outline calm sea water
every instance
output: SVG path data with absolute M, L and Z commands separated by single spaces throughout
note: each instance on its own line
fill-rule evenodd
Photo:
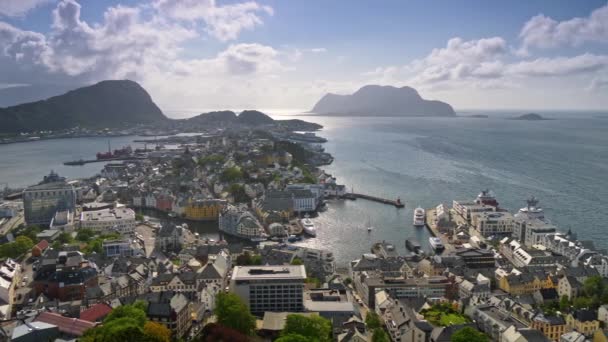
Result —
M 459 118 L 386 118 L 299 116 L 299 118 L 320 123 L 326 127 L 318 134 L 329 139 L 324 148 L 335 156 L 335 162 L 325 169 L 355 191 L 390 198 L 402 197 L 407 207 L 400 210 L 393 207 L 361 200 L 331 202 L 328 210 L 315 219 L 318 227 L 318 238 L 304 240 L 300 244 L 335 251 L 338 263 L 342 265 L 368 251 L 373 241 L 392 241 L 401 251 L 405 251 L 404 240 L 414 236 L 425 246 L 428 234 L 425 230 L 412 228 L 412 211 L 418 205 L 429 208 L 441 203 L 451 204 L 452 199 L 472 200 L 482 188 L 493 189 L 501 205 L 514 211 L 523 206 L 527 197 L 533 195 L 539 198 L 550 220 L 563 230 L 572 229 L 582 238 L 592 240 L 600 247 L 608 247 L 605 225 L 608 219 L 608 119 L 597 118 L 594 113 L 564 113 L 542 113 L 557 120 L 535 122 L 506 120 L 512 113 L 494 113 L 489 119 Z M 13 187 L 35 183 L 52 168 L 67 177 L 83 177 L 92 175 L 102 169 L 102 164 L 90 164 L 80 167 L 63 166 L 62 161 L 93 156 L 95 152 L 107 149 L 107 138 L 84 138 L 44 141 L 0 146 L 0 183 L 6 182 Z M 113 147 L 131 144 L 134 137 L 111 138 Z M 214 226 L 195 227 L 209 237 L 217 238 Z M 370 233 L 366 229 L 368 220 L 375 229 Z

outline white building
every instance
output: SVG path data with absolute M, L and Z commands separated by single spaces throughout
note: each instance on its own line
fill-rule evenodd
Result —
M 0 300 L 7 304 L 11 305 L 13 300 L 14 294 L 15 289 L 17 284 L 20 280 L 21 270 L 20 264 L 9 258 L 4 261 L 0 266 Z M 5 319 L 10 317 L 4 317 Z
M 488 212 L 492 212 L 496 211 L 496 207 L 489 205 L 481 204 L 474 202 L 467 202 L 454 200 L 452 206 L 455 212 L 461 216 L 468 221 L 471 222 L 473 216 L 481 213 Z
M 262 313 L 267 311 L 284 312 L 300 312 L 304 310 L 303 301 L 304 288 L 306 277 L 306 272 L 303 265 L 297 266 L 238 266 L 234 267 L 230 284 L 230 290 L 239 296 L 248 306 L 252 313 Z
M 81 229 L 90 229 L 97 232 L 107 232 L 113 230 L 115 230 L 123 234 L 133 232 L 136 226 L 135 213 L 132 209 L 126 208 L 116 208 L 112 209 L 105 209 L 93 211 L 81 212 Z
M 482 212 L 472 217 L 472 224 L 479 233 L 484 236 L 501 235 L 512 235 L 514 223 L 513 215 L 507 212 Z

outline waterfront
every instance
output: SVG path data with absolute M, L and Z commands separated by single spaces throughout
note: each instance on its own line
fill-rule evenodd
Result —
M 387 118 L 299 116 L 298 118 L 319 123 L 326 127 L 318 134 L 330 140 L 323 145 L 335 158 L 334 164 L 324 168 L 354 191 L 389 198 L 400 197 L 407 204 L 405 209 L 363 200 L 330 202 L 328 210 L 315 219 L 318 229 L 318 238 L 304 240 L 298 244 L 335 251 L 337 261 L 340 266 L 368 251 L 372 242 L 378 240 L 392 241 L 401 252 L 405 252 L 404 239 L 414 237 L 427 247 L 427 230 L 412 227 L 412 210 L 419 205 L 429 208 L 441 202 L 451 205 L 451 199 L 473 199 L 482 188 L 493 189 L 501 205 L 513 211 L 525 204 L 524 199 L 532 194 L 539 198 L 548 218 L 564 231 L 570 228 L 582 238 L 592 240 L 600 247 L 608 247 L 608 242 L 603 233 L 603 222 L 608 221 L 608 213 L 604 209 L 608 201 L 608 180 L 605 176 L 608 166 L 608 120 L 588 117 L 578 118 L 574 115 L 557 120 L 536 122 L 505 120 L 501 118 L 478 119 L 466 118 Z M 81 138 L 76 139 L 61 139 L 0 146 L 0 154 L 3 158 L 0 168 L 0 183 L 6 182 L 13 186 L 22 186 L 38 182 L 51 168 L 68 177 L 86 177 L 101 171 L 103 162 L 81 166 L 63 166 L 62 161 L 92 157 L 96 152 L 107 150 L 107 138 Z M 113 149 L 128 144 L 139 146 L 131 141 L 137 137 L 110 138 Z M 214 226 L 194 227 L 207 237 L 215 238 Z M 375 229 L 369 234 L 366 227 L 368 219 Z

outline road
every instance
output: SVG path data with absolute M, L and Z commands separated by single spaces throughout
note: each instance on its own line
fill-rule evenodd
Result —
M 19 226 L 19 225 L 24 223 L 24 216 L 23 211 L 21 211 L 17 214 L 18 215 L 13 217 L 0 227 L 0 235 L 5 235 L 12 230 Z
M 135 229 L 136 233 L 142 236 L 144 245 L 144 249 L 146 254 L 146 257 L 150 257 L 154 249 L 155 245 L 155 233 L 154 229 L 146 225 L 139 224 Z

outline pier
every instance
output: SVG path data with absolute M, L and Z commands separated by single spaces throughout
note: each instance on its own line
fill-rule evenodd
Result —
M 138 160 L 145 159 L 145 157 L 119 157 L 117 158 L 98 159 L 84 160 L 83 159 L 72 161 L 67 161 L 63 163 L 64 165 L 71 166 L 79 166 L 90 163 L 102 162 L 121 161 L 125 161 Z
M 376 202 L 395 206 L 397 208 L 404 208 L 405 204 L 398 198 L 395 200 L 387 199 L 379 197 L 363 194 L 351 192 L 344 195 L 343 197 L 347 199 L 351 199 L 353 200 L 358 199 L 358 198 Z

